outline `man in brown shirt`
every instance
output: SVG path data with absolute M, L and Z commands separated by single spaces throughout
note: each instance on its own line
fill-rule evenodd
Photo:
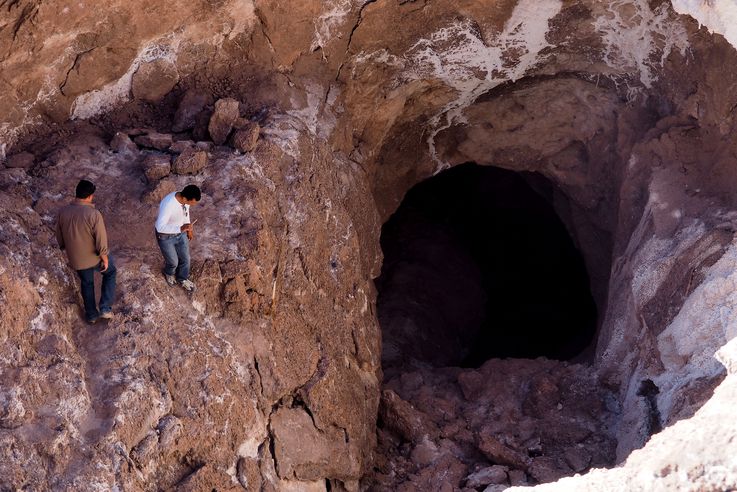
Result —
M 56 230 L 56 236 L 61 249 L 66 250 L 70 265 L 77 273 L 80 279 L 86 319 L 89 323 L 95 323 L 99 318 L 112 319 L 111 305 L 115 294 L 116 276 L 116 268 L 109 254 L 107 236 L 102 214 L 93 206 L 95 187 L 90 181 L 81 180 L 76 187 L 76 199 L 59 212 Z M 100 271 L 103 277 L 100 302 L 98 312 L 94 289 L 94 271 Z

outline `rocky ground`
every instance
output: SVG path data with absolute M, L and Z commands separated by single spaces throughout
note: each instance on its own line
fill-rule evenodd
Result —
M 359 327 L 330 336 L 330 324 L 313 324 L 312 318 L 327 309 L 341 328 L 351 318 L 368 316 L 368 286 L 342 278 L 358 278 L 342 244 L 357 242 L 339 196 L 328 197 L 310 186 L 299 193 L 306 170 L 293 168 L 292 158 L 268 137 L 259 141 L 259 126 L 248 122 L 248 148 L 241 147 L 235 130 L 232 147 L 178 139 L 146 129 L 128 129 L 108 139 L 101 131 L 82 131 L 28 167 L 3 169 L 0 283 L 2 299 L 2 397 L 0 408 L 0 488 L 149 490 L 154 489 L 201 490 L 206 485 L 219 490 L 289 488 L 291 480 L 309 490 L 322 477 L 333 477 L 335 488 L 358 480 L 374 436 L 372 424 L 378 402 L 370 388 L 377 386 L 378 348 Z M 76 182 L 83 177 L 97 184 L 96 203 L 105 218 L 113 258 L 120 273 L 112 321 L 88 326 L 82 321 L 76 276 L 52 238 L 56 211 L 71 199 Z M 191 215 L 198 220 L 192 245 L 194 296 L 163 283 L 162 262 L 152 231 L 160 198 L 189 183 L 199 184 L 205 195 Z M 324 220 L 339 237 L 321 240 L 307 224 Z M 264 133 L 280 134 L 278 122 L 265 121 Z M 208 130 L 215 134 L 222 122 L 216 109 Z M 314 435 L 309 447 L 292 445 L 306 433 Z M 357 408 L 364 408 L 364 415 L 354 419 Z M 222 133 L 232 134 L 232 120 Z M 295 284 L 294 267 L 303 280 Z M 294 301 L 310 292 L 304 303 Z M 335 359 L 344 367 L 337 373 Z M 330 388 L 344 387 L 338 395 Z
M 501 491 L 509 486 L 551 482 L 563 477 L 614 464 L 616 447 L 615 426 L 621 410 L 616 395 L 605 388 L 588 367 L 541 359 L 535 360 L 491 360 L 476 370 L 453 368 L 408 371 L 384 384 L 380 407 L 378 459 L 368 485 L 368 490 L 426 490 Z
M 358 490 L 362 483 L 373 488 L 497 488 L 542 482 L 578 472 L 540 490 L 729 490 L 737 487 L 734 338 L 737 325 L 737 182 L 735 49 L 729 2 L 617 0 L 476 0 L 464 3 L 383 0 L 158 2 L 0 1 L 0 339 L 0 488 L 43 490 Z M 549 197 L 585 260 L 601 317 L 591 366 L 535 361 L 491 361 L 477 370 L 419 368 L 390 376 L 382 390 L 381 347 L 373 281 L 381 268 L 380 229 L 412 186 L 447 167 L 469 161 L 543 175 L 554 185 Z M 76 280 L 52 238 L 54 214 L 83 176 L 95 182 L 120 272 L 115 318 L 105 326 L 81 324 Z M 159 197 L 189 182 L 200 184 L 206 196 L 195 210 L 194 279 L 200 288 L 193 297 L 164 285 L 159 272 L 162 263 L 151 232 Z M 679 12 L 691 13 L 727 39 Z

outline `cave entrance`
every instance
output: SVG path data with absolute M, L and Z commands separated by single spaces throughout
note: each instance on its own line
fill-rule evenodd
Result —
M 440 367 L 451 366 L 478 367 L 490 358 L 546 358 L 564 360 L 574 358 L 591 345 L 597 327 L 597 310 L 589 286 L 589 278 L 581 255 L 550 203 L 533 189 L 530 183 L 550 182 L 541 176 L 468 163 L 447 170 L 416 185 L 409 191 L 398 209 L 383 227 L 381 238 L 384 260 L 381 275 L 376 279 L 378 316 L 383 336 L 382 364 L 385 371 L 417 363 Z

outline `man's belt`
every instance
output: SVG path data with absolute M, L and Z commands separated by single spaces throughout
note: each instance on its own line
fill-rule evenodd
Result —
M 181 232 L 179 233 L 173 234 L 165 233 L 161 233 L 157 231 L 155 231 L 157 237 L 162 238 L 169 238 L 178 236 L 182 234 Z

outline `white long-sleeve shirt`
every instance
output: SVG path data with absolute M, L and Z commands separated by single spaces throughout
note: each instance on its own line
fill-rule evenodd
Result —
M 172 192 L 164 197 L 160 203 L 158 215 L 155 226 L 156 232 L 167 234 L 177 234 L 181 232 L 181 226 L 190 223 L 189 209 L 189 205 L 179 203 L 175 196 L 177 192 Z

